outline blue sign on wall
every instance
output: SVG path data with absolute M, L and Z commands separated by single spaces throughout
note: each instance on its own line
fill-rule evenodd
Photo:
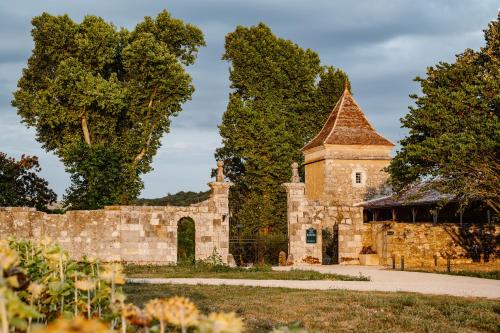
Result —
M 316 229 L 311 227 L 312 228 L 307 229 L 306 232 L 306 243 L 317 243 L 317 231 Z

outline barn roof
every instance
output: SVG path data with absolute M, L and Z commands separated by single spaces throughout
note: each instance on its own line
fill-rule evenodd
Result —
M 337 102 L 320 132 L 306 145 L 301 150 L 303 151 L 326 144 L 353 145 L 376 145 L 393 146 L 395 145 L 379 134 L 369 122 L 364 114 L 346 87 L 342 95 Z
M 405 206 L 411 206 L 430 205 L 437 204 L 441 202 L 453 202 L 457 201 L 456 197 L 453 195 L 442 193 L 433 189 L 429 189 L 421 191 L 421 186 L 418 185 L 411 188 L 399 196 L 395 194 L 385 196 L 366 201 L 358 204 L 355 206 L 360 206 L 366 208 L 391 208 Z

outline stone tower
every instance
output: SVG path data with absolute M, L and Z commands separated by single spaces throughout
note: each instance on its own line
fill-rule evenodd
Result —
M 391 159 L 390 152 L 395 145 L 375 131 L 354 99 L 346 87 L 320 132 L 306 145 L 302 149 L 305 160 L 305 185 L 306 197 L 310 200 L 332 205 L 346 205 L 350 206 L 368 199 L 381 190 L 388 176 L 382 169 L 388 165 Z

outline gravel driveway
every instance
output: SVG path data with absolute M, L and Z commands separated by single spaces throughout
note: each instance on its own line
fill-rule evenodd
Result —
M 473 297 L 481 297 L 493 299 L 500 299 L 500 281 L 496 280 L 431 273 L 407 272 L 387 270 L 381 267 L 331 265 L 333 266 L 295 266 L 294 268 L 313 270 L 325 273 L 334 273 L 357 276 L 361 274 L 370 277 L 372 281 L 332 281 L 322 280 L 306 281 L 284 280 L 264 280 L 196 278 L 133 278 L 126 281 L 133 283 L 168 284 L 189 284 L 253 286 L 270 287 L 280 287 L 298 289 L 312 289 L 321 290 L 338 289 L 368 291 L 387 291 L 392 292 L 401 291 L 428 294 Z M 291 267 L 276 267 L 275 270 L 289 270 Z

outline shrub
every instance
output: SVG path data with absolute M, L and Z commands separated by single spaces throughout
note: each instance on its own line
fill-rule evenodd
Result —
M 369 246 L 367 247 L 363 247 L 361 251 L 360 250 L 360 254 L 374 254 L 378 253 Z

